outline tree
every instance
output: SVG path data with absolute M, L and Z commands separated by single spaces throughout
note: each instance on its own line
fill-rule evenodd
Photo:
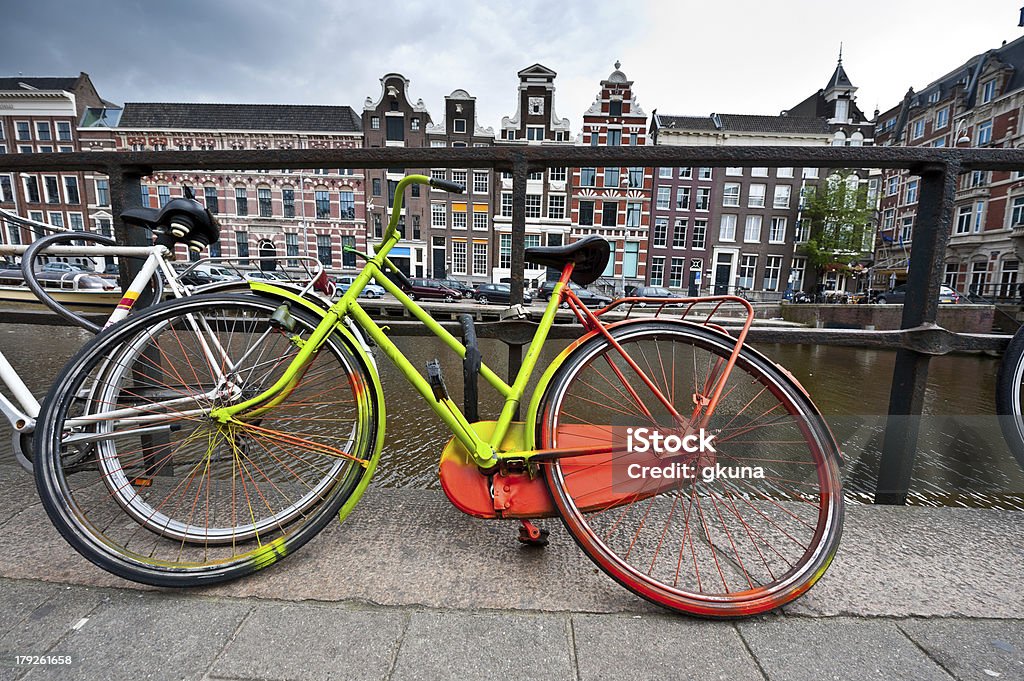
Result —
M 830 266 L 845 268 L 868 255 L 873 245 L 875 210 L 869 203 L 867 187 L 853 171 L 843 170 L 831 174 L 815 187 L 807 187 L 804 191 L 803 219 L 810 227 L 808 240 L 801 246 L 800 252 L 807 257 L 808 265 L 814 269 L 817 281 L 821 280 L 825 271 Z

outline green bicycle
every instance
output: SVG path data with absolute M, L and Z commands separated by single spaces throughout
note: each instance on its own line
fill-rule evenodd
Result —
M 558 516 L 584 552 L 622 586 L 664 607 L 704 616 L 738 616 L 763 612 L 798 598 L 822 576 L 837 550 L 843 518 L 839 449 L 818 411 L 793 376 L 743 343 L 754 313 L 748 302 L 731 296 L 671 300 L 627 298 L 594 313 L 580 302 L 567 282 L 587 285 L 604 271 L 609 255 L 608 242 L 592 236 L 565 246 L 527 249 L 527 260 L 562 271 L 516 376 L 510 385 L 480 360 L 477 346 L 454 337 L 387 277 L 388 253 L 401 237 L 397 228 L 404 190 L 412 182 L 460 192 L 462 187 L 415 174 L 400 181 L 385 238 L 342 298 L 327 310 L 267 283 L 253 283 L 250 294 L 196 296 L 160 305 L 102 333 L 66 365 L 47 398 L 36 436 L 36 483 L 47 513 L 66 540 L 95 565 L 130 580 L 164 587 L 209 584 L 250 574 L 294 552 L 339 515 L 344 520 L 364 493 L 378 464 L 385 432 L 384 393 L 376 370 L 375 353 L 388 357 L 454 434 L 439 463 L 442 488 L 458 509 L 481 518 L 520 520 L 522 541 L 543 544 L 546 536 L 530 520 Z M 453 401 L 435 364 L 422 376 L 358 303 L 358 294 L 371 279 L 383 287 L 505 399 L 497 419 L 470 423 Z M 531 397 L 525 392 L 561 304 L 567 304 L 585 330 L 541 374 Z M 746 323 L 734 338 L 714 322 L 720 307 L 741 307 Z M 631 314 L 643 302 L 645 315 Z

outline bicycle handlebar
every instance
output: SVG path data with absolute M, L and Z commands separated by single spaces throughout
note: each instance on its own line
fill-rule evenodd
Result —
M 462 185 L 451 181 L 440 179 L 431 178 L 429 182 L 430 186 L 448 192 L 460 194 L 464 193 L 466 188 Z

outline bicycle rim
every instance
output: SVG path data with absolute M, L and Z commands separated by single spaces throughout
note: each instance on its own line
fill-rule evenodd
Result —
M 45 425 L 39 436 L 37 486 L 53 521 L 74 547 L 98 565 L 127 578 L 153 584 L 182 586 L 231 578 L 268 565 L 302 545 L 326 524 L 367 473 L 376 449 L 378 402 L 362 359 L 335 335 L 318 352 L 297 386 L 273 409 L 254 418 L 222 423 L 209 417 L 210 409 L 246 400 L 274 384 L 318 321 L 294 309 L 295 329 L 285 333 L 267 322 L 278 303 L 253 296 L 198 296 L 163 305 L 104 334 L 69 363 L 47 401 Z
M 614 328 L 613 337 L 683 417 L 676 419 L 604 338 L 594 338 L 569 356 L 552 381 L 538 414 L 539 447 L 603 447 L 605 453 L 558 459 L 546 468 L 549 487 L 567 528 L 587 555 L 615 580 L 638 595 L 671 609 L 709 617 L 745 616 L 773 609 L 801 595 L 821 577 L 835 553 L 841 532 L 842 500 L 836 445 L 812 404 L 770 361 L 745 348 L 725 384 L 719 406 L 703 427 L 715 436 L 712 453 L 637 452 L 644 446 L 635 439 L 629 448 L 626 428 L 682 434 L 698 423 L 734 342 L 720 334 L 693 325 L 653 322 Z M 655 468 L 678 477 L 648 477 Z

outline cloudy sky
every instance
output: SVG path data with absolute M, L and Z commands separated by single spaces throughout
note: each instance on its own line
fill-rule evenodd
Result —
M 1018 24 L 1021 1 L 873 0 L 834 3 L 823 0 L 662 0 L 519 2 L 466 1 L 214 0 L 68 2 L 35 0 L 5 4 L 0 52 L 0 76 L 63 76 L 88 71 L 102 96 L 117 103 L 153 101 L 348 104 L 360 112 L 366 96 L 379 97 L 381 75 L 396 70 L 410 79 L 412 99 L 422 98 L 437 118 L 445 96 L 458 87 L 477 97 L 481 125 L 498 127 L 502 116 L 515 114 L 516 71 L 539 61 L 557 72 L 556 112 L 571 120 L 574 132 L 616 59 L 631 79 L 642 109 L 670 114 L 749 113 L 777 114 L 824 86 L 833 70 L 842 41 L 844 66 L 856 87 L 859 105 L 869 116 L 878 105 L 883 111 L 897 104 L 909 86 L 919 89 L 978 53 L 1024 35 Z

